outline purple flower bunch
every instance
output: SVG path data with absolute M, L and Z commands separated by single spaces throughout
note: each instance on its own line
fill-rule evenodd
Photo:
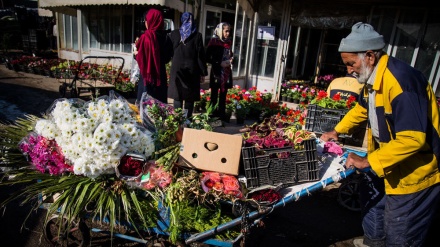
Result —
M 142 98 L 141 116 L 143 123 L 149 130 L 153 132 L 157 129 L 160 129 L 169 115 L 174 115 L 174 109 L 173 107 L 158 100 L 148 95 Z
M 47 172 L 52 175 L 60 175 L 66 172 L 73 172 L 73 167 L 66 163 L 60 147 L 57 144 L 55 140 L 51 140 L 47 139 L 40 135 L 29 134 L 19 145 L 20 150 L 29 157 L 31 162 L 39 172 L 43 173 Z
M 332 74 L 327 74 L 329 75 L 320 76 L 318 77 L 318 81 L 324 81 L 325 83 L 329 83 L 334 79 L 334 75 Z

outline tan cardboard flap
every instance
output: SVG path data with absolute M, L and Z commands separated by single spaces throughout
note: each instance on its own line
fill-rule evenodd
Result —
M 184 128 L 180 152 L 179 165 L 207 171 L 214 171 L 234 175 L 238 175 L 242 142 L 242 135 L 232 135 L 213 132 L 203 130 L 199 130 L 188 128 Z

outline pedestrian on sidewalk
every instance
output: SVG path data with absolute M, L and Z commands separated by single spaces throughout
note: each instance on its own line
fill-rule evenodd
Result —
M 140 37 L 137 43 L 135 43 L 137 51 L 135 55 L 140 69 L 140 78 L 138 84 L 137 98 L 136 103 L 139 104 L 143 93 L 145 92 L 154 98 L 162 102 L 167 104 L 168 99 L 167 92 L 168 88 L 166 70 L 166 64 L 171 61 L 172 51 L 172 44 L 164 28 L 164 21 L 162 12 L 156 9 L 150 9 L 147 13 L 145 19 L 145 24 L 146 30 Z
M 365 238 L 353 241 L 356 246 L 423 246 L 440 198 L 440 174 L 439 170 L 440 148 L 440 128 L 439 111 L 435 95 L 430 84 L 421 72 L 406 63 L 386 54 L 383 50 L 386 45 L 383 36 L 376 32 L 371 25 L 359 22 L 354 25 L 350 34 L 340 42 L 339 50 L 343 62 L 347 68 L 347 72 L 355 76 L 359 82 L 366 85 L 357 105 L 349 111 L 333 131 L 324 133 L 321 137 L 324 141 L 337 140 L 339 134 L 347 134 L 367 120 L 369 130 L 367 156 L 363 158 L 351 152 L 346 160 L 346 168 L 354 167 L 366 173 L 360 185 L 360 195 L 362 210 L 362 225 Z
M 207 74 L 207 67 L 204 47 L 203 44 L 203 37 L 201 33 L 197 31 L 196 24 L 192 13 L 184 12 L 181 18 L 181 28 L 171 31 L 170 37 L 173 47 L 173 56 L 171 65 L 170 80 L 168 90 L 168 97 L 174 99 L 173 104 L 174 108 L 184 108 L 186 111 L 186 117 L 190 119 L 193 113 L 195 101 L 200 101 L 200 85 Z
M 232 71 L 233 54 L 232 51 L 232 41 L 230 38 L 231 26 L 227 23 L 223 22 L 218 24 L 214 32 L 214 36 L 210 40 L 207 46 L 206 54 L 208 63 L 212 64 L 210 75 L 211 102 L 211 106 L 216 106 L 218 101 L 218 107 L 214 112 L 214 116 L 219 118 L 225 121 L 226 102 L 227 90 L 233 86 Z

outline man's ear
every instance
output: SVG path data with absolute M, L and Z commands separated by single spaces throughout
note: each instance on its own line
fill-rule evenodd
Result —
M 371 50 L 367 50 L 369 51 L 366 51 L 365 55 L 367 59 L 367 63 L 369 63 L 371 65 L 375 65 L 376 61 L 376 57 L 373 51 Z

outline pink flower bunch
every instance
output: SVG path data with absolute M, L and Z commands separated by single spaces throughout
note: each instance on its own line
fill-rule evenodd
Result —
M 156 187 L 158 187 L 162 189 L 166 187 L 170 184 L 172 180 L 172 176 L 170 172 L 165 171 L 162 166 L 157 166 L 157 164 L 152 162 L 148 165 L 148 169 L 143 174 L 141 184 L 143 189 L 150 190 Z M 142 182 L 144 181 L 144 176 L 149 176 L 148 180 L 146 179 L 145 178 L 146 182 Z
M 337 143 L 333 142 L 327 142 L 324 144 L 324 148 L 323 152 L 326 153 L 330 153 L 335 154 L 339 156 L 341 156 L 343 154 L 343 150 L 342 149 Z
M 243 195 L 240 189 L 240 185 L 237 179 L 233 176 L 220 173 L 216 172 L 203 172 L 201 178 L 201 183 L 202 187 L 205 192 L 212 190 L 228 195 L 232 195 L 236 198 L 242 198 Z
M 320 80 L 327 82 L 325 83 L 329 83 L 334 79 L 334 75 L 330 74 L 322 76 L 320 76 L 318 77 L 318 81 L 322 81 Z
M 60 147 L 57 144 L 55 140 L 49 140 L 39 135 L 33 135 L 31 134 L 22 141 L 19 145 L 20 150 L 25 154 L 29 156 L 31 162 L 36 168 L 36 169 L 42 173 L 48 172 L 52 175 L 60 175 L 65 172 L 73 172 L 73 167 L 66 163 L 65 159 Z

